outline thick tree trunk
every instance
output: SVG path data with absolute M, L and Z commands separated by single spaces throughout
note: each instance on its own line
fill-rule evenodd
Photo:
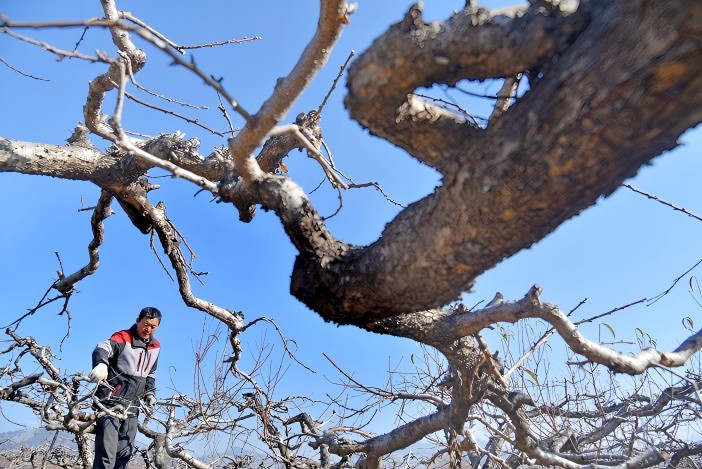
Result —
M 522 17 L 508 21 L 459 14 L 440 26 L 423 24 L 414 12 L 413 21 L 392 26 L 350 69 L 346 104 L 353 116 L 369 130 L 408 150 L 414 157 L 442 171 L 444 182 L 434 193 L 403 211 L 387 226 L 378 242 L 363 249 L 353 249 L 327 263 L 303 253 L 296 262 L 291 291 L 326 319 L 339 323 L 363 325 L 380 318 L 447 304 L 468 289 L 477 276 L 504 259 L 542 239 L 564 221 L 611 193 L 650 159 L 676 146 L 679 135 L 702 120 L 702 3 L 679 0 L 668 2 L 598 0 L 586 2 L 573 15 L 544 17 L 534 8 Z M 532 76 L 531 90 L 488 129 L 481 129 L 406 96 L 420 86 L 511 75 L 526 71 Z M 330 245 L 330 256 L 337 247 Z

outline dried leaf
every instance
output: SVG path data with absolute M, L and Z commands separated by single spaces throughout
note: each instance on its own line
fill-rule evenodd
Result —
M 533 383 L 537 385 L 539 385 L 538 375 L 534 372 L 526 368 L 524 368 L 524 370 L 531 378 Z
M 612 335 L 614 339 L 615 337 L 616 339 L 616 334 L 612 326 L 607 323 L 601 323 L 601 325 L 603 325 L 608 328 Z

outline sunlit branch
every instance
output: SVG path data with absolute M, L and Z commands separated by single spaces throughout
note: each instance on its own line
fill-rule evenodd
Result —
M 235 139 L 230 139 L 229 144 L 231 155 L 242 169 L 251 163 L 244 162 L 271 130 L 285 116 L 299 96 L 319 70 L 324 66 L 344 26 L 342 20 L 346 15 L 348 7 L 344 0 L 320 1 L 320 14 L 317 31 L 303 52 L 297 63 L 288 76 L 279 80 L 274 92 L 259 110 L 253 120 L 248 120 L 249 125 L 245 126 Z
M 702 330 L 689 337 L 672 352 L 663 352 L 653 349 L 646 349 L 632 356 L 623 354 L 586 339 L 562 311 L 557 306 L 542 302 L 539 296 L 541 287 L 535 286 L 521 301 L 505 303 L 468 314 L 455 314 L 446 319 L 456 333 L 462 335 L 473 333 L 496 322 L 513 322 L 528 318 L 540 318 L 550 323 L 573 351 L 584 356 L 589 360 L 606 366 L 615 371 L 631 374 L 639 374 L 651 367 L 660 365 L 672 367 L 681 366 L 696 352 L 702 349 Z

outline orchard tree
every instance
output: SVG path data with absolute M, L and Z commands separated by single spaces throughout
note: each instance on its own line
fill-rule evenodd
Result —
M 153 235 L 171 264 L 184 304 L 222 322 L 233 351 L 227 363 L 232 377 L 256 385 L 254 394 L 221 387 L 217 403 L 206 409 L 183 396 L 173 396 L 159 432 L 143 423 L 142 432 L 153 439 L 155 448 L 198 468 L 209 465 L 172 446 L 175 404 L 191 409 L 179 422 L 205 421 L 206 431 L 233 431 L 245 416 L 258 422 L 253 431 L 279 464 L 289 467 L 380 467 L 383 463 L 414 464 L 408 452 L 402 461 L 401 452 L 424 438 L 437 444 L 436 458 L 423 464 L 586 467 L 649 467 L 700 454 L 702 447 L 680 428 L 699 418 L 700 374 L 682 375 L 679 385 L 658 389 L 646 379 L 648 369 L 684 366 L 702 346 L 702 331 L 693 334 L 672 352 L 647 347 L 632 356 L 587 338 L 560 307 L 543 301 L 537 284 L 516 301 L 497 297 L 482 309 L 470 309 L 456 302 L 480 274 L 553 232 L 559 225 L 612 192 L 656 156 L 677 146 L 680 134 L 702 121 L 702 4 L 698 1 L 530 1 L 528 5 L 492 13 L 471 1 L 445 21 L 425 23 L 420 2 L 349 63 L 344 102 L 350 116 L 372 134 L 390 142 L 442 175 L 442 183 L 433 193 L 403 209 L 385 228 L 380 239 L 366 246 L 347 244 L 332 233 L 304 190 L 284 170 L 283 158 L 299 148 L 320 164 L 330 184 L 340 192 L 355 187 L 336 167 L 322 140 L 323 106 L 290 119 L 288 112 L 328 58 L 357 6 L 336 0 L 320 1 L 318 28 L 294 67 L 256 112 L 245 108 L 226 85 L 184 54 L 184 49 L 110 0 L 101 0 L 104 17 L 72 22 L 28 23 L 3 16 L 2 33 L 57 55 L 100 63 L 102 72 L 91 81 L 83 107 L 83 120 L 65 146 L 14 140 L 10 134 L 0 139 L 0 171 L 92 182 L 102 190 L 93 212 L 89 263 L 74 273 L 60 272 L 51 290 L 67 302 L 81 280 L 97 272 L 106 219 L 119 205 L 140 232 Z M 243 331 L 249 326 L 234 304 L 220 305 L 194 295 L 190 282 L 199 276 L 189 263 L 184 239 L 162 203 L 153 203 L 150 192 L 158 188 L 147 172 L 158 167 L 237 210 L 242 223 L 253 220 L 258 206 L 275 213 L 297 252 L 290 285 L 291 294 L 326 321 L 413 340 L 428 347 L 421 381 L 402 380 L 389 390 L 368 388 L 340 369 L 346 389 L 366 392 L 371 400 L 359 413 L 368 414 L 375 399 L 408 401 L 403 424 L 380 435 L 367 435 L 360 424 L 323 429 L 318 418 L 302 412 L 282 419 L 272 396 L 237 366 Z M 132 40 L 136 37 L 197 78 L 219 96 L 232 136 L 202 153 L 198 139 L 164 128 L 158 137 L 139 138 L 126 132 L 128 113 L 124 113 L 148 59 Z M 565 384 L 560 405 L 544 396 L 531 396 L 518 387 L 479 333 L 487 328 L 537 318 L 550 325 L 543 337 L 558 334 L 578 358 L 572 360 L 588 377 L 570 380 L 581 391 L 572 398 Z M 49 375 L 22 375 L 19 359 L 3 370 L 2 398 L 31 406 L 45 418 L 83 438 L 96 414 L 82 412 L 90 393 L 61 377 L 38 345 L 10 330 L 11 350 L 34 356 Z M 420 92 L 433 86 L 453 87 L 464 81 L 502 80 L 503 86 L 484 124 L 459 107 Z M 105 31 L 111 35 L 114 51 L 89 54 L 77 46 L 70 51 L 32 37 L 34 31 L 55 27 Z M 597 378 L 612 379 L 608 372 L 633 377 L 632 392 L 597 392 Z M 59 406 L 52 411 L 36 396 L 54 392 Z M 304 444 L 319 452 L 316 461 L 298 452 Z M 222 408 L 241 413 L 224 419 Z M 289 437 L 292 426 L 299 426 L 297 437 Z M 248 463 L 230 460 L 230 467 Z

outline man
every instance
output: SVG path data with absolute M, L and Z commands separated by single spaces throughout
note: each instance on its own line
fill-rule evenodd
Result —
M 136 435 L 140 400 L 148 407 L 155 405 L 155 376 L 160 348 L 160 343 L 153 335 L 160 324 L 162 315 L 158 309 L 151 307 L 141 309 L 135 324 L 130 329 L 116 332 L 107 340 L 99 343 L 94 350 L 92 356 L 93 368 L 89 376 L 90 380 L 99 384 L 94 397 L 99 403 L 96 408 L 103 406 L 108 409 L 126 411 L 128 418 L 122 419 L 109 415 L 99 418 L 96 424 L 95 453 L 93 469 L 125 469 L 131 456 L 133 443 Z

